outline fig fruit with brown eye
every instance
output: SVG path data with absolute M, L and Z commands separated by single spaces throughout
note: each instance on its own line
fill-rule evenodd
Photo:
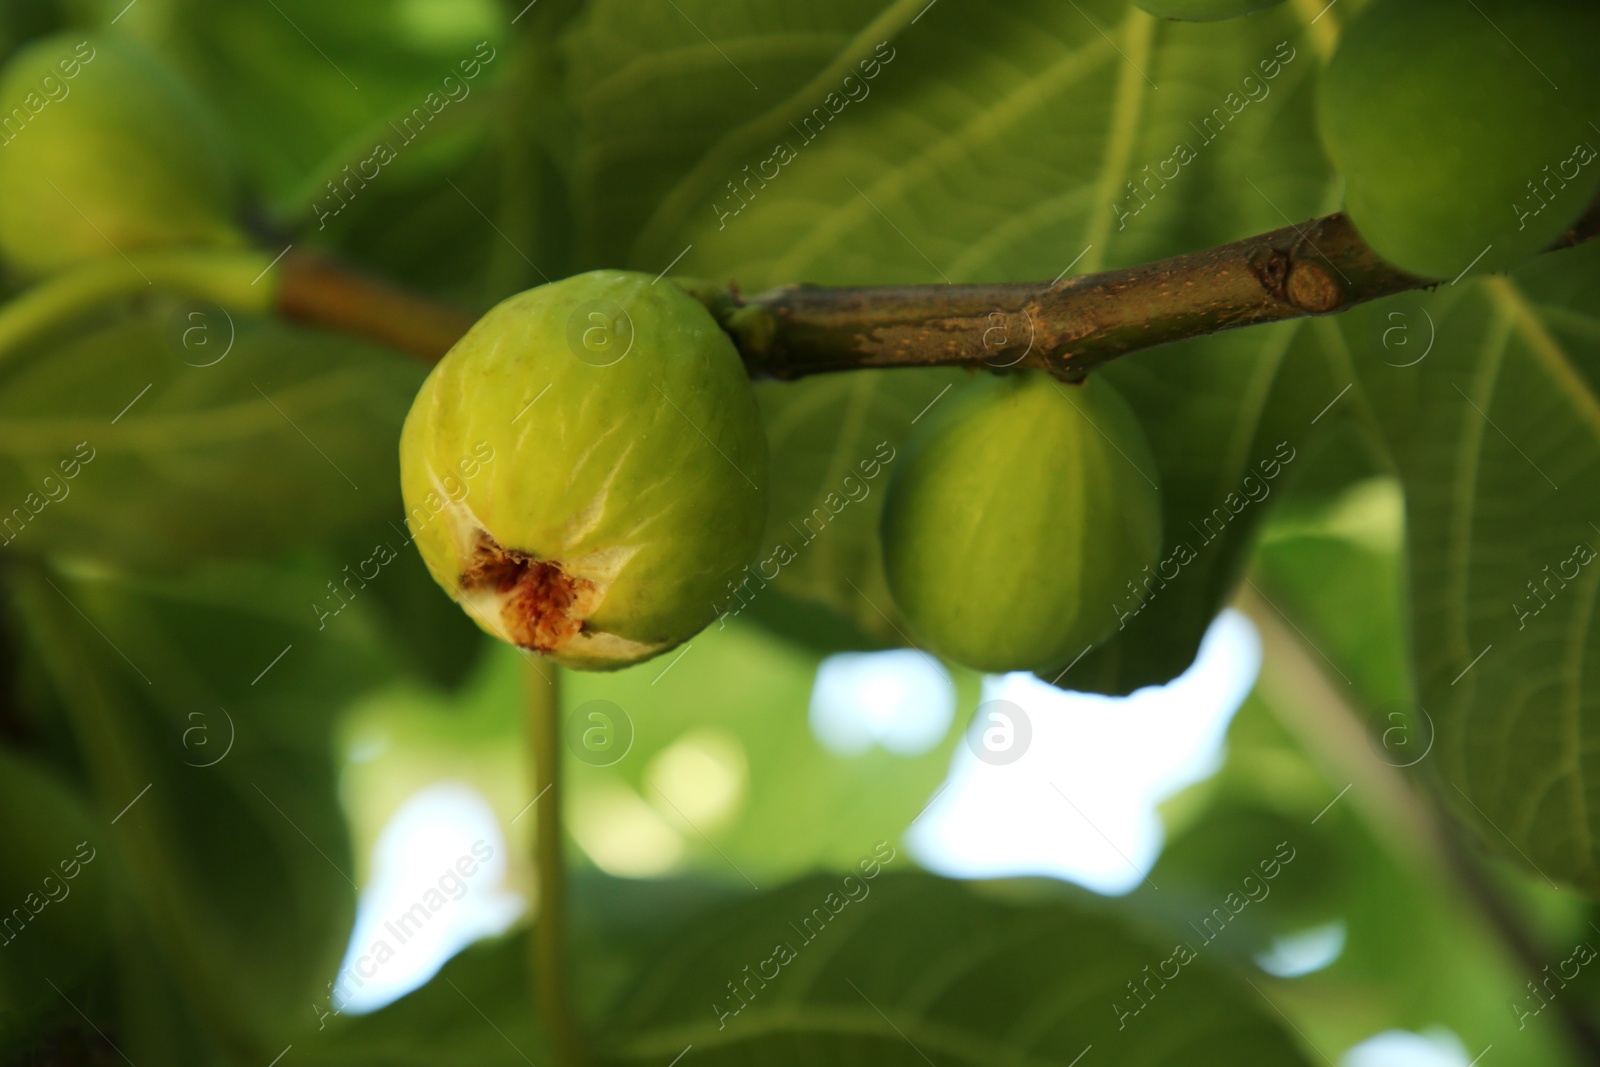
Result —
M 523 292 L 494 307 L 456 344 L 427 378 L 406 420 L 401 441 L 402 487 L 413 537 L 433 576 L 486 632 L 575 668 L 610 669 L 647 659 L 686 641 L 711 621 L 727 591 L 756 553 L 767 511 L 767 444 L 753 391 L 735 346 L 704 306 L 670 281 L 629 272 L 594 271 Z

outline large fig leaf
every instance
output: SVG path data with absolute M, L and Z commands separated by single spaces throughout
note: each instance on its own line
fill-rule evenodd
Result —
M 1060 901 L 1014 905 L 986 899 L 962 884 L 889 871 L 873 859 L 870 878 L 813 878 L 790 885 L 700 920 L 663 953 L 609 1020 L 610 1064 L 665 1063 L 692 1045 L 696 1061 L 712 1064 L 842 1063 L 980 1065 L 1025 1063 L 1066 1067 L 1087 1054 L 1098 1062 L 1121 1065 L 1256 1063 L 1293 1064 L 1308 1062 L 1259 992 L 1226 980 L 1207 960 L 1191 957 L 1139 1012 L 1128 985 L 1173 956 L 1174 949 L 1145 946 L 1109 917 Z
M 100 5 L 120 20 L 117 29 L 150 40 L 199 87 L 224 118 L 253 191 L 278 202 L 289 214 L 314 219 L 312 200 L 324 201 L 329 211 L 387 177 L 371 154 L 376 145 L 387 141 L 397 153 L 424 151 L 442 127 L 455 127 L 475 96 L 502 75 L 506 19 L 489 0 L 463 0 L 446 8 L 435 4 L 398 4 L 391 0 L 353 0 L 339 4 L 284 0 L 259 5 L 244 0 L 175 0 L 159 4 L 139 4 L 119 14 L 120 5 Z M 341 185 L 338 196 L 324 182 Z
M 209 558 L 234 558 L 304 546 L 385 522 L 399 513 L 396 442 L 401 421 L 425 369 L 404 357 L 342 339 L 205 310 L 174 307 L 126 318 L 28 355 L 0 369 L 0 540 L 14 553 L 74 555 L 127 567 L 175 569 Z
M 155 945 L 210 1038 L 237 1059 L 269 1058 L 313 1024 L 349 934 L 356 894 L 330 736 L 336 714 L 361 692 L 405 673 L 405 663 L 385 639 L 379 601 L 363 594 L 323 627 L 310 606 L 340 565 L 326 556 L 291 568 L 242 563 L 201 568 L 177 581 L 128 581 L 78 570 L 29 568 L 18 574 L 17 606 L 31 645 L 75 735 L 98 794 L 97 842 L 121 859 L 128 876 L 118 884 L 145 932 L 137 936 Z
M 1293 5 L 1246 20 L 1210 25 L 1163 22 L 1113 0 L 1074 4 L 1021 0 L 983 6 L 777 2 L 735 7 L 702 1 L 622 14 L 617 3 L 595 3 L 567 34 L 571 90 L 580 121 L 576 186 L 588 191 L 579 215 L 589 258 L 734 280 L 750 289 L 791 282 L 856 283 L 1036 280 L 1172 255 L 1284 225 L 1330 207 L 1331 178 L 1314 136 L 1309 88 L 1334 15 L 1310 31 Z M 1191 661 L 1202 633 L 1235 580 L 1263 504 L 1240 508 L 1246 475 L 1312 441 L 1316 416 L 1347 381 L 1330 388 L 1314 334 L 1293 324 L 1141 353 L 1112 372 L 1149 429 L 1167 496 L 1168 557 L 1188 540 L 1195 554 L 1124 637 L 1062 682 L 1118 692 L 1170 679 Z M 961 377 L 935 371 L 897 371 L 761 385 L 772 441 L 774 498 L 765 575 L 780 595 L 830 607 L 878 642 L 909 640 L 883 585 L 876 534 L 881 491 L 845 505 L 845 475 L 880 448 L 897 449 L 917 415 Z M 1191 533 L 1219 508 L 1210 536 Z
M 1436 293 L 1393 298 L 1340 321 L 1360 377 L 1361 405 L 1384 433 L 1394 454 L 1405 490 L 1413 656 L 1420 702 L 1437 729 L 1434 752 L 1424 767 L 1438 775 L 1441 791 L 1494 848 L 1551 880 L 1600 891 L 1600 797 L 1591 781 L 1599 771 L 1588 732 L 1600 728 L 1600 694 L 1591 681 L 1600 662 L 1592 615 L 1600 590 L 1600 567 L 1590 565 L 1600 549 L 1600 496 L 1595 487 L 1600 447 L 1600 246 L 1546 255 L 1509 276 L 1442 285 Z M 1419 346 L 1432 339 L 1425 358 L 1398 359 L 1382 339 L 1395 328 L 1414 333 Z
M 1130 1067 L 1255 1063 L 1289 1065 L 1310 1062 L 1262 992 L 1230 979 L 1210 960 L 1192 957 L 1161 987 L 1143 976 L 1172 957 L 1174 949 L 1145 944 L 1108 916 L 1061 898 L 1019 905 L 985 898 L 964 885 L 893 870 L 905 858 L 883 850 L 887 863 L 871 860 L 872 877 L 814 877 L 708 909 L 700 886 L 698 911 L 674 933 L 660 925 L 661 900 L 672 896 L 672 883 L 652 883 L 606 898 L 633 911 L 609 917 L 610 931 L 648 912 L 657 922 L 603 951 L 634 978 L 620 995 L 583 996 L 594 1005 L 584 1023 L 606 1065 L 668 1064 L 676 1057 L 715 1065 L 849 1063 L 970 1067 L 1019 1064 L 1066 1067 L 1080 1060 Z M 305 1043 L 314 1062 L 415 1067 L 460 1063 L 515 1064 L 540 1052 L 537 1032 L 514 998 L 525 997 L 526 942 L 518 938 L 470 949 L 424 988 L 370 1018 L 344 1022 L 323 1041 Z M 1141 1012 L 1126 983 L 1142 981 L 1156 994 Z M 586 937 L 578 945 L 587 982 L 594 982 L 593 945 Z

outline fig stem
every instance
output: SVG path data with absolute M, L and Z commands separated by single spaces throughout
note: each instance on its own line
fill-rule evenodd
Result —
M 526 728 L 531 748 L 535 818 L 534 858 L 538 890 L 538 913 L 530 933 L 534 1009 L 561 1067 L 587 1067 L 589 1057 L 573 1004 L 567 937 L 568 926 L 567 889 L 563 836 L 561 768 L 560 670 L 550 663 L 542 667 L 530 657 L 524 671 Z
M 254 251 L 184 250 L 141 255 L 135 260 L 114 258 L 85 265 L 50 278 L 21 293 L 0 308 L 0 361 L 10 357 L 30 342 L 94 308 L 117 299 L 157 292 L 176 293 L 216 303 L 232 311 L 256 314 L 270 313 L 278 300 L 274 285 L 265 277 L 271 261 L 268 255 Z
M 315 253 L 289 251 L 275 269 L 277 275 L 274 310 L 284 318 L 363 337 L 429 361 L 439 360 L 470 327 L 477 317 L 367 275 Z
M 1094 368 L 1130 352 L 1244 326 L 1338 312 L 1384 296 L 1442 284 L 1392 267 L 1367 245 L 1344 214 L 1337 213 L 1231 243 L 1147 264 L 1044 282 L 850 287 L 790 285 L 745 297 L 736 286 L 683 278 L 672 279 L 707 307 L 732 338 L 753 378 L 795 379 L 820 373 L 871 368 L 953 366 L 998 370 L 1038 368 L 1070 382 L 1081 379 Z M 430 361 L 442 357 L 473 321 L 461 312 L 308 255 L 283 259 L 277 311 L 284 316 L 380 341 Z M 1600 234 L 1599 199 L 1547 251 L 1576 246 Z
M 1078 380 L 1097 367 L 1133 351 L 1250 325 L 1339 312 L 1374 299 L 1440 284 L 1393 267 L 1370 248 L 1342 212 L 1223 245 L 1147 264 L 1043 282 L 875 287 L 785 286 L 741 299 L 733 292 L 718 316 L 739 346 L 752 376 L 791 379 L 824 372 L 881 367 L 932 366 L 1044 370 L 1063 380 Z M 1600 233 L 1599 201 L 1551 249 L 1580 244 Z M 761 311 L 773 320 L 767 329 L 752 329 L 737 318 Z

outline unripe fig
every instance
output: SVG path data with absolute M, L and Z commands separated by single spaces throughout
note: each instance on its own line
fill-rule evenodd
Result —
M 1283 0 L 1133 0 L 1136 6 L 1157 17 L 1189 21 L 1214 21 L 1238 17 L 1281 3 Z
M 0 77 L 0 211 L 0 252 L 22 272 L 40 275 L 92 260 L 163 246 L 231 244 L 239 240 L 231 221 L 234 184 L 220 129 L 202 99 L 151 55 L 129 39 L 55 36 L 32 43 L 11 60 Z
M 1064 385 L 1040 372 L 988 382 L 939 411 L 913 435 L 888 489 L 883 520 L 883 551 L 888 584 L 916 636 L 935 653 L 984 671 L 1042 670 L 1065 663 L 1110 634 L 1117 622 L 1115 606 L 1129 581 L 1158 559 L 1163 531 L 1155 461 L 1135 416 L 1109 383 L 1095 376 L 1081 386 Z
M 1589 0 L 1478 0 L 1470 6 L 1451 0 L 1375 0 L 1350 21 L 1319 87 L 1318 122 L 1327 150 L 1347 182 L 1346 208 L 1356 228 L 1381 256 L 1407 271 L 1438 280 L 1512 267 L 1554 241 L 1589 206 L 1600 187 L 1600 137 L 1589 123 L 1600 111 L 1600 63 L 1594 62 L 1593 42 L 1600 38 L 1600 6 Z
M 673 283 L 630 272 L 596 271 L 542 286 L 507 299 L 484 316 L 449 352 L 426 380 L 407 418 L 401 438 L 402 487 L 413 536 L 434 578 L 491 634 L 578 668 L 612 669 L 661 653 L 691 637 L 714 618 L 714 605 L 757 550 L 766 512 L 766 438 L 750 383 L 735 347 L 707 310 Z

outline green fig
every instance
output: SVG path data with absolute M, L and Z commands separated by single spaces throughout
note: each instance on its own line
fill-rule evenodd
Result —
M 433 576 L 487 632 L 576 668 L 609 669 L 642 660 L 682 643 L 712 621 L 715 603 L 756 553 L 766 515 L 767 441 L 747 373 L 733 344 L 705 307 L 672 283 L 629 272 L 595 270 L 509 297 L 485 315 L 450 351 L 425 381 L 407 418 L 401 438 L 402 487 L 413 537 Z
M 36 41 L 12 58 L 0 76 L 0 231 L 0 252 L 24 274 L 42 275 L 93 260 L 160 247 L 235 244 L 241 240 L 232 222 L 235 183 L 219 126 L 200 97 L 144 49 L 128 39 L 55 36 Z
M 1350 21 L 1319 87 L 1318 122 L 1327 150 L 1346 181 L 1346 210 L 1361 235 L 1385 260 L 1422 277 L 1451 280 L 1472 268 L 1475 273 L 1511 268 L 1553 242 L 1590 205 L 1600 187 L 1600 134 L 1589 122 L 1600 114 L 1600 63 L 1595 62 L 1592 43 L 1600 37 L 1600 5 L 1584 0 L 1375 0 Z
M 1283 0 L 1133 0 L 1136 6 L 1157 17 L 1187 21 L 1215 21 L 1239 17 L 1283 2 Z
M 888 489 L 883 517 L 882 546 L 888 584 L 915 635 L 935 653 L 983 671 L 1042 670 L 1065 663 L 1108 636 L 1118 623 L 1115 605 L 1144 567 L 1157 563 L 1163 535 L 1156 465 L 1135 415 L 1112 386 L 1096 375 L 1081 386 L 1066 385 L 1040 372 L 990 381 L 949 404 L 915 432 Z

